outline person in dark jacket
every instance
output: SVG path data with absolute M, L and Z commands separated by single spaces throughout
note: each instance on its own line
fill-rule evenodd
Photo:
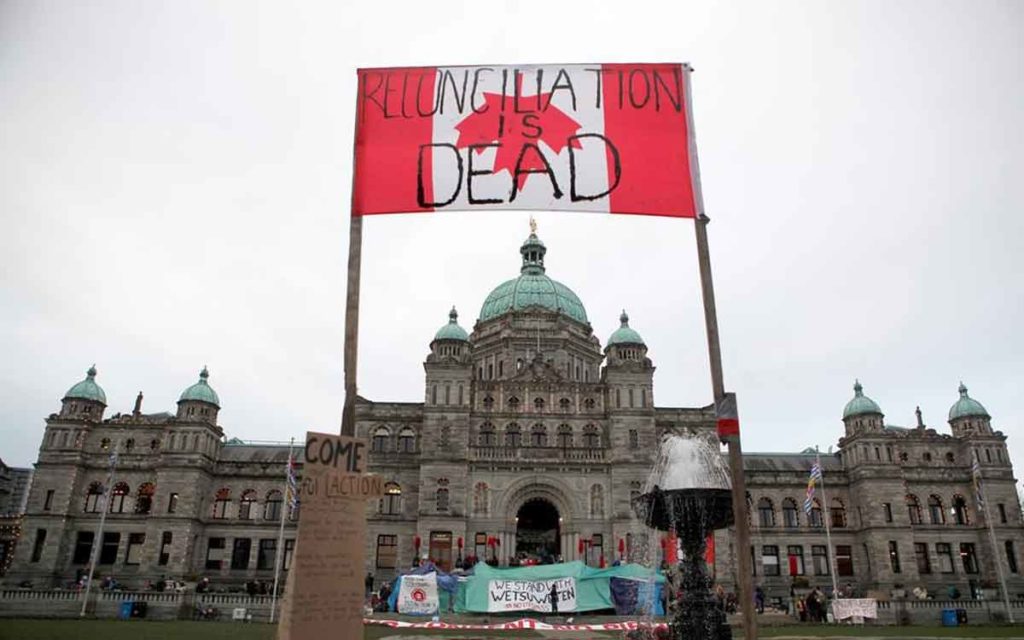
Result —
M 553 584 L 551 590 L 550 594 L 551 606 L 552 613 L 558 613 L 558 593 L 556 585 Z

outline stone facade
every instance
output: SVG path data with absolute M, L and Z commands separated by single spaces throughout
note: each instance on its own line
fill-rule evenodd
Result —
M 384 579 L 426 557 L 447 568 L 471 556 L 505 564 L 526 552 L 598 564 L 626 558 L 658 561 L 660 538 L 639 524 L 628 505 L 647 481 L 662 437 L 670 433 L 716 440 L 713 408 L 656 408 L 653 383 L 655 366 L 625 313 L 603 350 L 575 293 L 545 275 L 543 243 L 533 234 L 522 247 L 522 276 L 499 286 L 486 301 L 471 334 L 460 329 L 455 311 L 432 341 L 426 359 L 423 403 L 357 401 L 357 434 L 371 442 L 371 469 L 386 481 L 386 496 L 368 505 L 367 570 Z M 71 582 L 86 568 L 115 449 L 118 455 L 97 572 L 134 586 L 163 576 L 191 579 L 206 575 L 216 584 L 273 579 L 288 445 L 259 445 L 226 438 L 217 422 L 220 400 L 202 379 L 184 392 L 175 413 L 142 414 L 140 397 L 133 412 L 104 419 L 105 397 L 94 383 L 95 372 L 65 395 L 60 412 L 47 419 L 19 546 L 6 583 L 30 581 L 38 587 Z M 863 591 L 923 588 L 942 595 L 953 585 L 966 596 L 977 586 L 994 593 L 997 561 L 1002 563 L 1014 595 L 1024 592 L 1019 566 L 1024 533 L 1005 436 L 994 429 L 983 409 L 952 417 L 947 434 L 921 424 L 911 429 L 885 425 L 881 411 L 857 387 L 836 452 L 821 456 L 825 485 L 819 486 L 809 515 L 802 505 L 814 454 L 745 454 L 744 465 L 750 502 L 755 578 L 772 596 L 786 596 L 793 581 L 827 587 L 835 570 L 839 584 Z M 734 583 L 735 551 L 730 530 L 716 533 L 714 573 L 726 585 Z M 973 485 L 972 459 L 976 455 L 995 532 L 994 550 Z M 296 527 L 294 513 L 284 521 L 286 570 Z M 831 523 L 832 553 L 826 555 L 825 518 Z

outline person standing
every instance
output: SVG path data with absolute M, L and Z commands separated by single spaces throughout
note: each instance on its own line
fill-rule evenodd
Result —
M 551 607 L 552 613 L 558 614 L 558 595 L 557 586 L 554 584 L 552 584 L 550 595 Z

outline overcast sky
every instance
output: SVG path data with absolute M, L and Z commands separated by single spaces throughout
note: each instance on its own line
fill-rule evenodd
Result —
M 929 425 L 947 433 L 946 416 L 961 378 L 1008 436 L 1018 471 L 1024 463 L 1024 221 L 1024 4 L 1017 2 L 759 2 L 747 4 L 576 2 L 57 2 L 4 0 L 0 10 L 0 458 L 15 467 L 34 463 L 46 417 L 94 361 L 109 401 L 108 414 L 130 411 L 137 391 L 145 391 L 144 411 L 169 410 L 205 363 L 222 401 L 221 423 L 230 438 L 285 441 L 308 430 L 337 430 L 343 401 L 342 344 L 356 70 L 360 66 L 504 63 L 687 61 L 692 62 L 695 119 L 722 334 L 726 387 L 737 392 L 746 451 L 790 451 L 836 444 L 855 376 L 895 425 L 912 425 L 917 404 Z M 519 272 L 518 247 L 528 232 L 525 212 L 375 216 L 364 225 L 359 384 L 361 394 L 375 400 L 421 401 L 428 343 L 454 303 L 470 329 L 489 290 Z M 657 368 L 654 397 L 659 406 L 700 406 L 711 401 L 692 221 L 630 216 L 540 212 L 538 233 L 548 246 L 547 273 L 577 291 L 603 344 L 626 307 Z

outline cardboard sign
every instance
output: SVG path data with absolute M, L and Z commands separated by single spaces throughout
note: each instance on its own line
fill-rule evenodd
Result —
M 576 611 L 576 580 L 572 577 L 536 581 L 516 580 L 491 580 L 488 584 L 488 612 L 519 611 L 528 610 L 542 612 L 552 612 L 551 593 L 553 585 L 557 591 L 558 612 Z
M 295 548 L 287 582 L 278 629 L 278 640 L 307 640 L 313 638 L 361 638 L 363 634 L 364 566 L 366 529 L 365 500 L 383 495 L 383 479 L 365 474 L 367 445 L 364 440 L 336 435 L 309 432 L 306 439 L 305 460 L 299 491 L 302 506 Z
M 431 615 L 438 612 L 439 602 L 436 573 L 431 572 L 424 575 L 408 575 L 402 576 L 397 602 L 397 609 L 399 613 L 415 615 Z

